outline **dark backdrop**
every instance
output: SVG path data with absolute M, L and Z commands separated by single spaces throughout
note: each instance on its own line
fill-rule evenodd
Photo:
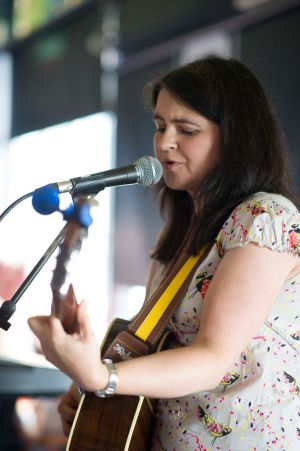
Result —
M 272 100 L 284 129 L 290 149 L 295 179 L 299 191 L 300 188 L 300 94 L 300 8 L 293 11 L 283 14 L 271 20 L 253 26 L 242 31 L 241 36 L 241 59 L 255 72 Z
M 175 65 L 180 51 L 180 44 L 197 32 L 203 33 L 213 27 L 226 30 L 234 42 L 234 56 L 241 59 L 257 74 L 276 107 L 290 146 L 296 183 L 300 188 L 300 158 L 298 150 L 300 139 L 299 117 L 300 63 L 300 1 L 279 0 L 252 12 L 243 14 L 233 8 L 231 1 L 207 0 L 155 0 L 149 1 L 127 0 L 120 3 L 121 13 L 119 46 L 123 62 L 120 67 L 118 101 L 115 108 L 118 119 L 117 142 L 117 166 L 128 164 L 143 155 L 152 155 L 153 124 L 141 105 L 141 91 L 145 83 L 156 74 Z M 14 58 L 14 90 L 12 135 L 15 135 L 99 111 L 102 107 L 99 85 L 101 74 L 99 58 L 88 50 L 87 41 L 99 26 L 105 2 L 91 1 L 80 11 L 50 25 L 22 42 L 12 43 L 10 48 Z M 161 223 L 153 198 L 142 186 L 116 188 L 115 225 L 115 283 L 134 284 L 145 284 L 148 264 L 148 255 Z

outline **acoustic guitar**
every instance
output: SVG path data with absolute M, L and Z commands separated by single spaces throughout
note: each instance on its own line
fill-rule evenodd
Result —
M 66 449 L 68 451 L 85 451 L 89 450 L 116 451 L 148 451 L 151 447 L 151 439 L 153 430 L 155 402 L 142 396 L 128 396 L 118 395 L 108 398 L 100 398 L 91 393 L 86 393 L 82 395 L 70 433 Z M 115 319 L 108 331 L 103 345 L 104 349 L 122 329 L 126 327 L 128 323 L 120 319 Z M 160 351 L 168 340 L 169 334 L 167 331 L 161 339 L 157 351 Z
M 151 437 L 153 428 L 154 408 L 154 401 L 141 396 L 126 396 L 118 395 L 108 398 L 100 398 L 92 393 L 84 393 L 81 398 L 68 439 L 66 451 L 148 451 L 151 446 Z M 60 245 L 55 268 L 52 276 L 51 287 L 53 296 L 52 305 L 52 313 L 59 317 L 66 332 L 74 333 L 77 327 L 75 317 L 77 305 L 75 299 L 67 302 L 66 295 L 70 285 L 70 273 L 69 269 L 74 253 L 80 250 L 83 240 L 87 235 L 87 230 L 90 222 L 87 210 L 91 201 L 86 198 L 79 198 L 74 205 L 74 211 L 65 218 L 67 221 L 64 238 Z M 130 322 L 120 319 L 116 319 L 109 328 L 101 346 L 102 357 L 114 339 L 121 331 L 126 329 Z M 157 347 L 157 352 L 166 346 L 170 333 L 166 331 L 162 336 Z

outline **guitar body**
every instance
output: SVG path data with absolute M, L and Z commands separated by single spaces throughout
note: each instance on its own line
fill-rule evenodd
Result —
M 66 449 L 68 451 L 149 451 L 151 447 L 151 440 L 154 424 L 154 403 L 147 398 L 140 396 L 128 396 L 118 395 L 106 398 L 100 398 L 92 393 L 87 393 L 82 395 L 70 433 Z M 125 321 L 117 318 L 109 329 L 105 338 L 103 348 L 105 349 L 111 342 L 113 337 L 129 323 Z M 166 345 L 167 337 L 171 334 L 167 331 L 160 341 L 157 351 L 159 351 Z
M 130 451 L 143 451 L 150 450 L 153 423 L 153 410 L 149 400 L 143 397 L 125 396 L 116 396 L 109 398 L 98 398 L 93 394 L 89 393 L 82 396 L 69 438 L 66 450 L 69 451 Z

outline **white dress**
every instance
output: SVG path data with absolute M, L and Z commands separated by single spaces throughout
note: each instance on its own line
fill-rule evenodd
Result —
M 286 281 L 263 325 L 252 338 L 247 347 L 236 360 L 215 389 L 175 399 L 158 400 L 155 435 L 153 440 L 152 451 L 166 450 L 171 451 L 219 450 L 226 451 L 266 451 L 270 450 L 293 451 L 300 451 L 300 273 Z M 200 265 L 186 294 L 170 323 L 179 345 L 185 346 L 192 342 L 201 325 L 201 306 L 210 282 L 222 258 L 227 250 L 252 242 L 279 252 L 300 253 L 300 214 L 294 205 L 283 196 L 265 193 L 257 193 L 235 208 L 221 230 L 209 254 Z M 151 291 L 157 288 L 163 267 L 161 266 L 151 286 Z

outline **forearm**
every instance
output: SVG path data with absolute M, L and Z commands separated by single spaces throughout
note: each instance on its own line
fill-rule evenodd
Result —
M 198 345 L 194 346 L 179 348 L 165 351 L 115 364 L 119 376 L 119 380 L 116 391 L 117 394 L 134 395 L 142 395 L 153 398 L 165 398 L 180 397 L 194 392 L 212 389 L 218 384 L 223 376 L 226 369 L 226 365 L 219 356 L 216 358 L 215 354 Z M 94 375 L 92 385 L 88 387 L 91 391 L 104 387 L 107 382 L 107 375 L 103 375 L 103 371 Z

